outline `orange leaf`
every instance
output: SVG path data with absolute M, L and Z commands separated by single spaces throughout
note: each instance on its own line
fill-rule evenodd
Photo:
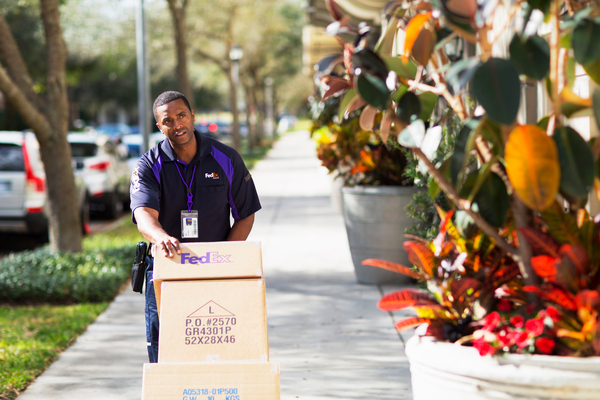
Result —
M 362 265 L 367 265 L 384 269 L 402 274 L 418 280 L 423 280 L 424 278 L 420 273 L 412 268 L 407 267 L 398 263 L 390 261 L 378 259 L 368 259 L 363 261 L 362 260 Z
M 537 254 L 546 254 L 555 257 L 559 257 L 558 250 L 559 246 L 553 238 L 549 235 L 533 228 L 529 227 L 521 227 L 517 229 L 524 236 L 527 242 L 530 246 L 533 252 Z
M 549 278 L 555 276 L 557 272 L 555 265 L 557 258 L 545 255 L 539 255 L 531 258 L 531 264 L 533 269 L 537 275 L 543 278 Z
M 572 262 L 580 273 L 587 273 L 588 268 L 590 261 L 588 257 L 587 252 L 584 248 L 576 245 L 567 244 L 563 244 L 559 249 L 559 254 L 564 258 L 566 258 Z
M 414 289 L 405 289 L 384 295 L 379 301 L 377 305 L 382 311 L 390 311 L 399 310 L 408 307 L 423 305 L 439 305 L 428 293 L 419 291 Z
M 559 188 L 560 180 L 560 167 L 557 148 L 555 142 L 539 127 L 532 125 L 524 125 L 516 127 L 510 134 L 505 149 L 505 158 L 507 175 L 519 198 L 530 208 L 537 211 L 542 211 L 552 205 Z
M 414 327 L 425 323 L 429 324 L 430 320 L 426 318 L 414 317 L 409 317 L 397 322 L 394 324 L 397 330 L 400 331 Z
M 420 271 L 428 276 L 433 276 L 433 272 L 435 264 L 435 258 L 434 254 L 426 245 L 412 241 L 404 241 L 403 246 L 404 250 L 408 253 L 409 261 L 417 267 Z
M 574 296 L 570 293 L 560 288 L 552 287 L 542 289 L 536 286 L 524 286 L 523 290 L 527 292 L 533 292 L 537 294 L 540 298 L 551 301 L 564 308 L 570 310 L 575 310 L 577 309 Z
M 432 12 L 425 13 L 421 13 L 414 16 L 409 22 L 406 28 L 406 33 L 404 47 L 404 56 L 407 57 L 411 54 L 412 48 L 420 33 L 423 28 L 424 24 L 431 18 Z
M 578 309 L 584 308 L 590 310 L 598 310 L 600 303 L 600 293 L 594 290 L 583 290 L 578 292 L 575 298 L 575 302 Z
M 493 275 L 491 279 L 488 287 L 495 288 L 499 287 L 515 278 L 521 273 L 517 265 L 512 264 L 510 265 L 505 265 L 497 270 Z

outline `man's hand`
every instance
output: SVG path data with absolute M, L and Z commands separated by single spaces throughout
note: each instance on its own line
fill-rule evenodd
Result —
M 165 256 L 171 258 L 175 256 L 175 254 L 181 254 L 180 243 L 178 239 L 167 234 L 162 228 L 158 220 L 159 211 L 146 207 L 140 207 L 135 209 L 134 213 L 139 232 L 148 240 L 153 244 L 151 251 L 152 256 L 155 257 L 157 249 L 162 251 Z

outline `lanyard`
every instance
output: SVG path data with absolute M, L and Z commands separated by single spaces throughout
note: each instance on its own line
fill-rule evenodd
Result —
M 189 186 L 185 181 L 185 180 L 180 171 L 177 164 L 177 161 L 175 161 L 175 165 L 177 169 L 181 179 L 183 182 L 187 190 L 187 196 L 188 200 L 187 202 L 188 208 L 188 212 L 191 212 L 193 201 L 192 186 L 196 169 L 197 163 L 194 167 Z

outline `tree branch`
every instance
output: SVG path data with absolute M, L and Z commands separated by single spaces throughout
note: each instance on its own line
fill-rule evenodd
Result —
M 216 65 L 221 69 L 223 73 L 228 74 L 230 73 L 229 65 L 227 62 L 223 62 L 223 60 L 215 56 L 200 49 L 195 49 L 196 55 L 200 57 L 205 58 L 210 61 Z
M 12 81 L 19 89 L 34 107 L 41 111 L 41 104 L 38 97 L 33 88 L 33 82 L 30 76 L 26 65 L 22 57 L 11 31 L 1 13 L 0 16 L 0 58 L 5 66 L 6 70 Z

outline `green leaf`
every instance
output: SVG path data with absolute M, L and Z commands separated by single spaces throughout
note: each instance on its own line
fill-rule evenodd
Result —
M 596 87 L 593 91 L 592 96 L 593 111 L 597 126 L 600 130 L 600 88 Z
M 367 48 L 365 48 L 355 53 L 352 57 L 352 62 L 356 71 L 359 67 L 362 75 L 366 73 L 369 75 L 378 77 L 384 81 L 384 84 L 388 74 L 388 69 L 384 61 L 374 52 Z
M 343 119 L 346 111 L 352 102 L 356 97 L 358 95 L 355 89 L 351 88 L 344 94 L 340 102 L 339 111 L 338 115 L 341 122 Z
M 437 103 L 439 96 L 431 92 L 423 92 L 417 96 L 421 105 L 421 112 L 419 118 L 425 121 L 429 120 Z
M 600 85 L 600 58 L 599 58 L 594 62 L 583 65 L 583 67 L 586 73 L 595 83 Z
M 410 123 L 414 115 L 418 117 L 421 113 L 421 104 L 416 94 L 412 92 L 406 92 L 397 104 L 396 113 L 400 119 L 406 123 Z
M 579 21 L 573 31 L 572 40 L 572 44 L 575 58 L 579 64 L 583 65 L 595 62 L 600 58 L 600 25 L 595 23 L 593 20 L 585 18 Z
M 555 202 L 541 214 L 543 220 L 546 224 L 549 232 L 552 237 L 561 244 L 569 243 L 575 245 L 582 245 L 579 235 L 579 232 L 575 218 L 572 214 L 565 213 L 558 202 Z
M 403 61 L 402 57 L 397 57 L 386 55 L 382 56 L 382 57 L 388 69 L 395 72 L 398 77 L 402 77 L 408 79 L 414 79 L 415 75 L 416 75 L 417 67 L 411 60 L 407 58 L 406 61 Z
M 479 123 L 479 119 L 470 119 L 465 122 L 465 124 L 457 135 L 453 153 L 451 157 L 450 168 L 450 177 L 455 187 L 462 182 L 462 178 L 470 156 L 470 154 L 474 147 L 476 134 L 475 130 Z
M 515 33 L 509 47 L 511 61 L 515 64 L 520 73 L 524 74 L 532 79 L 541 80 L 548 74 L 550 66 L 550 49 L 548 44 L 544 39 L 537 35 L 533 35 L 527 38 L 526 42 L 522 42 L 519 36 Z
M 375 52 L 380 55 L 389 54 L 391 53 L 397 33 L 399 28 L 397 23 L 392 23 L 388 25 L 388 26 L 384 34 L 380 38 L 378 42 L 375 47 Z M 391 21 L 397 21 L 395 18 Z
M 373 75 L 364 72 L 356 77 L 356 84 L 355 86 L 362 98 L 369 104 L 381 110 L 385 110 L 390 96 L 390 92 L 387 87 L 385 81 Z
M 581 198 L 586 198 L 594 182 L 595 170 L 595 166 L 592 152 L 588 145 L 578 132 L 569 127 L 557 127 L 552 136 L 558 149 L 561 173 L 560 182 L 560 188 L 570 195 Z
M 510 205 L 510 200 L 504 183 L 500 177 L 492 172 L 490 168 L 482 168 L 481 170 L 473 173 L 468 177 L 461 191 L 461 195 L 468 192 L 470 197 L 474 197 L 472 203 L 477 205 L 479 214 L 489 223 L 493 226 L 498 227 L 502 226 L 506 220 L 507 215 Z M 475 196 L 472 192 L 476 192 Z
M 503 156 L 504 150 L 504 144 L 500 127 L 496 122 L 488 118 L 484 118 L 477 128 L 477 132 L 487 141 L 493 144 L 492 150 L 495 154 L 499 156 Z
M 477 70 L 473 79 L 473 88 L 476 98 L 486 111 L 491 118 L 503 124 L 509 125 L 513 123 L 517 115 L 520 101 L 520 83 L 517 71 L 511 62 L 507 60 L 499 58 L 490 58 L 487 62 L 481 65 Z
M 473 57 L 458 61 L 452 64 L 445 75 L 448 82 L 452 87 L 454 93 L 459 93 L 466 84 L 470 82 L 481 63 L 478 57 Z

